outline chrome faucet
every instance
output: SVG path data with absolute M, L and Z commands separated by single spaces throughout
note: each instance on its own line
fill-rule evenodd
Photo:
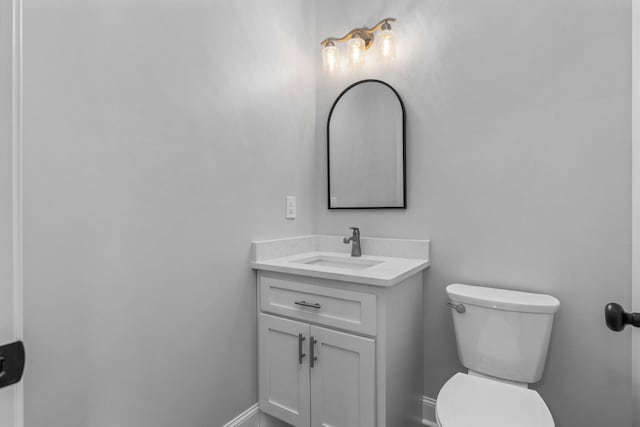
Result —
M 360 232 L 359 228 L 355 227 L 348 227 L 353 230 L 353 235 L 350 237 L 343 237 L 343 243 L 347 244 L 352 243 L 351 254 L 352 257 L 359 257 L 362 255 L 361 250 L 360 236 Z

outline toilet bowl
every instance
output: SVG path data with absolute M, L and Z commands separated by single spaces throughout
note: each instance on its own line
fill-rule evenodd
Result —
M 453 318 L 459 359 L 470 373 L 457 373 L 450 378 L 441 389 L 437 397 L 436 410 L 437 424 L 442 427 L 551 427 L 555 425 L 550 411 L 540 394 L 528 388 L 528 384 L 538 382 L 542 376 L 546 359 L 554 315 L 559 308 L 560 302 L 553 296 L 493 288 L 458 284 L 453 284 L 446 287 Z
M 554 423 L 550 411 L 541 396 L 536 392 L 530 389 L 462 373 L 457 373 L 447 381 L 438 394 L 436 412 L 438 426 L 443 427 L 553 427 Z

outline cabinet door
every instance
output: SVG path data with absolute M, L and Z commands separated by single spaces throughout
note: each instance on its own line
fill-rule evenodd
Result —
M 311 427 L 375 427 L 375 344 L 374 340 L 334 331 L 319 327 L 310 326 L 311 341 L 315 340 L 313 355 L 318 358 L 312 363 L 311 374 Z
M 308 427 L 310 422 L 310 385 L 308 355 L 309 331 L 308 324 L 267 315 L 259 314 L 259 397 L 261 410 L 296 427 Z M 306 355 L 300 359 L 302 354 Z

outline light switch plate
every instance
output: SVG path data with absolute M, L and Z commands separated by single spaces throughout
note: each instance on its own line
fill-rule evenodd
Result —
M 296 197 L 294 196 L 286 196 L 286 213 L 285 217 L 288 219 L 295 219 L 296 217 Z

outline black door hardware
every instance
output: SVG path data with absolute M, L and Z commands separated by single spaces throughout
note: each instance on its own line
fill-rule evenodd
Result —
M 635 327 L 640 327 L 640 313 L 627 313 L 618 303 L 610 303 L 605 306 L 605 320 L 608 327 L 612 330 L 618 332 L 623 330 L 628 325 L 632 325 Z
M 8 386 L 18 382 L 21 380 L 23 374 L 25 361 L 25 352 L 23 343 L 20 341 L 1 346 L 0 347 L 0 388 Z
M 303 351 L 303 343 L 306 339 L 301 332 L 300 334 L 299 332 L 298 339 L 298 354 L 299 364 L 303 364 L 303 359 L 306 355 Z
M 310 338 L 310 367 L 314 369 L 315 363 L 316 360 L 317 362 L 317 358 L 315 355 L 315 344 L 317 343 L 317 339 L 316 341 L 312 335 Z

